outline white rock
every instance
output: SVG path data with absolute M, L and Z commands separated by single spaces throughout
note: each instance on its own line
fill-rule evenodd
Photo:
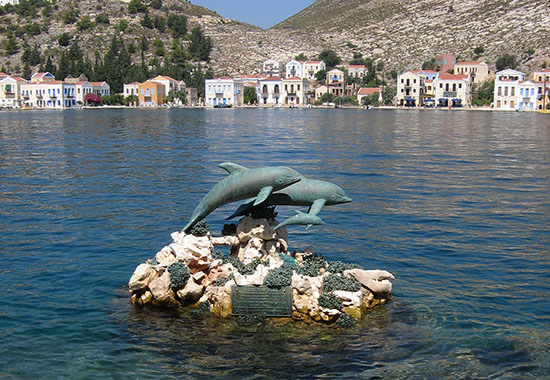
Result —
M 277 231 L 272 230 L 279 222 L 274 221 L 274 225 L 270 224 L 266 218 L 257 219 L 247 216 L 240 220 L 237 229 L 237 236 L 241 243 L 246 242 L 254 237 L 258 237 L 265 241 L 270 240 L 276 240 L 280 238 L 288 242 L 288 235 L 285 228 L 282 228 Z
M 195 236 L 191 234 L 188 234 L 183 237 L 181 244 L 185 252 L 192 255 L 196 256 L 197 258 L 206 257 L 210 257 L 213 250 L 213 246 L 209 235 L 200 237 Z
M 354 307 L 359 308 L 361 304 L 361 301 L 362 293 L 360 290 L 356 292 L 344 291 L 338 290 L 331 293 L 335 295 L 335 296 L 342 300 L 344 302 L 342 302 L 344 307 Z
M 160 263 L 168 257 L 170 256 L 174 256 L 175 258 L 175 255 L 173 251 L 170 246 L 165 246 L 155 255 L 155 259 L 157 263 Z
M 234 235 L 228 235 L 224 236 L 218 237 L 213 237 L 212 240 L 212 244 L 215 246 L 221 246 L 219 245 L 226 246 L 237 246 L 241 243 L 240 242 L 238 237 Z
M 171 254 L 163 259 L 159 264 L 160 267 L 166 268 L 176 261 L 176 257 L 175 256 Z
M 161 302 L 164 302 L 172 300 L 174 296 L 173 292 L 170 286 L 170 279 L 169 272 L 165 271 L 162 275 L 154 280 L 149 284 L 149 288 L 155 299 Z
M 202 272 L 198 272 L 192 275 L 193 280 L 197 283 L 201 283 L 201 282 L 205 277 L 206 276 L 204 272 L 200 271 Z
M 221 259 L 217 259 L 215 260 L 211 263 L 210 264 L 210 269 L 212 269 L 216 268 L 222 264 L 223 262 L 223 260 Z
M 146 288 L 152 281 L 158 277 L 158 273 L 152 266 L 148 264 L 143 263 L 138 265 L 135 270 L 129 281 L 129 291 L 132 292 Z
M 196 283 L 193 279 L 189 279 L 183 289 L 177 290 L 177 294 L 180 299 L 186 301 L 195 301 L 199 299 L 203 294 L 204 288 L 201 284 Z
M 392 288 L 392 284 L 389 280 L 395 278 L 390 272 L 383 270 L 365 270 L 356 268 L 344 271 L 344 275 L 357 279 L 360 283 L 371 291 L 375 296 L 379 297 L 383 297 L 389 294 Z
M 172 241 L 176 243 L 180 243 L 181 240 L 185 234 L 178 231 L 174 231 L 176 232 L 172 232 L 171 235 Z
M 312 286 L 308 276 L 304 276 L 300 275 L 295 272 L 293 272 L 291 285 L 293 289 L 295 289 L 299 294 L 312 296 Z
M 266 276 L 267 276 L 269 269 L 263 265 L 260 264 L 254 273 L 249 275 L 243 275 L 238 272 L 234 272 L 233 274 L 235 282 L 238 286 L 255 285 L 262 285 Z

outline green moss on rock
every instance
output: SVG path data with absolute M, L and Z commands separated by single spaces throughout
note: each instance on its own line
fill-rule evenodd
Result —
M 336 323 L 337 326 L 343 328 L 349 328 L 354 326 L 357 324 L 357 320 L 355 318 L 348 315 L 344 313 L 342 313 L 339 317 Z
M 333 273 L 342 273 L 346 270 L 360 268 L 360 266 L 356 264 L 352 263 L 345 263 L 341 261 L 335 261 L 333 262 L 329 262 L 328 264 L 327 271 Z
M 312 255 L 305 258 L 303 262 L 296 269 L 297 274 L 308 276 L 315 277 L 320 275 L 319 269 L 326 267 L 326 261 L 322 255 Z
M 342 306 L 342 300 L 332 294 L 323 293 L 319 298 L 319 305 L 324 308 L 341 310 Z
M 189 270 L 187 266 L 180 262 L 175 262 L 168 267 L 168 271 L 170 275 L 170 281 L 172 289 L 179 289 L 184 287 L 188 280 L 190 276 Z
M 279 288 L 283 287 L 290 286 L 292 281 L 292 267 L 285 265 L 270 270 L 264 280 L 264 285 L 271 288 Z
M 206 236 L 209 232 L 209 227 L 208 223 L 204 220 L 202 220 L 194 225 L 189 231 L 189 234 L 191 234 L 198 237 Z
M 353 292 L 359 291 L 361 288 L 361 283 L 357 281 L 357 280 L 353 278 L 349 278 L 345 276 L 331 273 L 326 277 L 324 279 L 324 292 L 331 292 L 337 290 L 341 290 Z

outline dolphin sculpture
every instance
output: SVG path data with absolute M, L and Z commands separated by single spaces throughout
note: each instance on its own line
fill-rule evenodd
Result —
M 306 229 L 310 229 L 312 225 L 320 225 L 324 224 L 321 218 L 316 215 L 308 213 L 304 213 L 300 211 L 296 210 L 296 215 L 288 218 L 284 221 L 278 224 L 274 229 L 275 230 L 279 229 L 288 225 L 296 225 L 294 224 L 303 225 L 307 225 Z
M 352 202 L 352 200 L 347 196 L 342 188 L 328 181 L 316 180 L 306 178 L 302 178 L 299 182 L 293 184 L 281 190 L 274 192 L 270 195 L 261 204 L 254 199 L 242 204 L 228 219 L 248 214 L 256 207 L 262 207 L 278 205 L 309 206 L 308 215 L 317 215 L 325 205 L 333 205 Z M 285 225 L 294 224 L 304 224 L 310 227 L 315 224 L 324 224 L 322 223 L 306 223 L 306 218 L 297 216 L 292 217 L 278 225 L 275 229 L 282 228 L 281 224 L 285 223 Z
M 187 233 L 192 227 L 220 206 L 236 201 L 255 197 L 254 206 L 265 201 L 273 191 L 280 190 L 301 180 L 302 176 L 296 170 L 286 167 L 266 167 L 251 169 L 245 167 L 234 163 L 227 162 L 217 165 L 230 173 L 227 177 L 217 183 L 204 197 L 194 211 L 190 220 L 182 230 Z

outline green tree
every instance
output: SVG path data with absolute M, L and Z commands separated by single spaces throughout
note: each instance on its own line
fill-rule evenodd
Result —
M 150 4 L 152 8 L 156 9 L 160 9 L 161 8 L 163 4 L 162 0 L 151 0 Z
M 295 60 L 300 61 L 302 61 L 303 62 L 308 60 L 307 56 L 303 53 L 301 53 L 295 56 Z
M 80 14 L 79 10 L 76 8 L 71 8 L 64 13 L 62 17 L 65 24 L 73 24 L 77 21 Z
M 85 15 L 82 19 L 77 22 L 77 27 L 79 31 L 86 31 L 91 29 L 94 25 L 94 24 L 91 19 L 88 15 Z
M 474 49 L 474 54 L 477 58 L 478 57 L 484 53 L 484 51 L 485 51 L 483 46 L 479 46 Z
M 251 86 L 246 86 L 244 89 L 244 103 L 247 104 L 253 104 L 257 102 L 257 97 L 256 88 Z
M 361 53 L 357 52 L 356 51 L 353 55 L 353 59 L 350 62 L 350 64 L 355 65 L 365 65 L 365 59 L 363 58 Z
M 160 32 L 162 33 L 163 32 L 166 30 L 166 20 L 164 17 L 160 16 L 155 16 L 154 21 L 153 23 L 155 28 Z
M 24 68 L 22 75 L 22 77 L 26 79 L 30 79 L 32 72 L 29 64 L 27 63 L 25 63 Z
M 338 56 L 334 51 L 329 49 L 325 49 L 319 54 L 318 58 L 323 61 L 324 61 L 328 70 L 332 69 L 333 68 L 341 62 L 341 60 Z
M 367 106 L 371 105 L 374 106 L 378 106 L 380 105 L 379 98 L 379 92 L 375 92 L 375 93 L 367 95 L 362 98 L 362 104 Z
M 477 85 L 474 87 L 473 92 L 472 101 L 472 105 L 480 107 L 481 106 L 490 106 L 493 101 L 494 81 L 488 81 Z
M 143 13 L 147 11 L 147 5 L 143 4 L 141 0 L 131 0 L 128 5 L 128 11 L 130 14 Z
M 124 19 L 122 19 L 117 23 L 116 28 L 116 30 L 119 32 L 124 32 L 128 27 L 128 21 Z
M 190 39 L 190 43 L 188 47 L 188 50 L 191 55 L 193 59 L 198 60 L 205 61 L 209 61 L 210 57 L 210 53 L 212 48 L 212 43 L 210 37 L 205 37 L 201 29 L 197 26 L 192 29 Z
M 164 44 L 161 40 L 157 38 L 153 43 L 153 47 L 156 49 L 154 51 L 155 55 L 159 56 L 163 56 L 165 55 Z
M 149 13 L 150 12 L 146 11 L 141 21 L 140 20 L 140 25 L 146 28 L 153 29 L 154 27 L 153 20 L 150 18 Z
M 41 33 L 41 29 L 38 23 L 34 22 L 29 24 L 28 23 L 25 27 L 25 30 L 28 36 L 36 36 L 40 34 Z
M 394 98 L 396 94 L 396 88 L 391 86 L 387 86 L 383 88 L 382 93 L 383 104 L 386 105 L 392 105 L 394 101 Z
M 320 70 L 316 72 L 315 76 L 315 80 L 321 84 L 323 84 L 323 86 L 326 82 L 326 77 L 327 71 L 325 70 Z
M 59 45 L 64 47 L 68 46 L 72 38 L 68 33 L 64 32 L 58 37 L 58 41 Z
M 187 19 L 184 15 L 180 15 L 172 13 L 168 16 L 167 22 L 167 26 L 171 29 L 174 38 L 184 38 L 187 33 Z
M 96 25 L 103 24 L 110 24 L 109 17 L 105 14 L 97 14 L 95 18 L 95 23 Z
M 5 54 L 6 56 L 10 56 L 18 52 L 19 50 L 19 46 L 14 36 L 10 36 L 5 43 L 4 48 Z
M 505 53 L 504 55 L 498 58 L 495 64 L 496 66 L 496 70 L 499 71 L 506 69 L 515 69 L 517 66 L 517 60 L 515 55 L 510 55 L 512 54 Z
M 27 65 L 34 66 L 35 66 L 41 63 L 41 56 L 40 51 L 37 44 L 36 44 L 31 48 L 25 41 L 23 48 L 24 49 L 23 53 L 21 57 L 21 61 Z
M 422 64 L 422 70 L 434 70 L 436 69 L 436 65 L 435 58 L 430 59 L 432 60 L 426 61 Z

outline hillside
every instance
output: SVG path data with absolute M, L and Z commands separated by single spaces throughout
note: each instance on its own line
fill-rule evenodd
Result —
M 26 47 L 34 47 L 39 50 L 41 63 L 32 65 L 33 72 L 42 67 L 49 56 L 58 65 L 63 52 L 77 44 L 87 58 L 94 64 L 106 54 L 113 36 L 118 35 L 124 42 L 133 63 L 138 64 L 142 62 L 152 71 L 159 70 L 168 62 L 177 60 L 191 63 L 179 65 L 189 70 L 198 65 L 197 59 L 186 53 L 190 43 L 190 30 L 198 25 L 213 42 L 209 62 L 201 62 L 202 69 L 211 68 L 217 76 L 260 72 L 262 61 L 271 58 L 284 62 L 301 53 L 313 59 L 325 48 L 334 49 L 343 60 L 350 60 L 355 52 L 384 63 L 387 70 L 400 70 L 416 68 L 439 53 L 454 53 L 464 60 L 474 59 L 473 49 L 482 45 L 485 51 L 479 58 L 493 64 L 498 57 L 505 53 L 515 54 L 520 62 L 519 69 L 527 71 L 539 68 L 544 61 L 550 64 L 550 0 L 480 1 L 466 0 L 462 2 L 426 0 L 407 2 L 403 0 L 349 0 L 345 2 L 334 0 L 319 0 L 295 15 L 268 30 L 222 17 L 212 11 L 183 0 L 90 0 L 86 2 L 59 0 L 53 4 L 43 0 L 25 0 L 28 10 L 16 12 L 7 8 L 0 19 L 0 34 L 1 48 L 0 67 L 5 71 L 14 73 L 23 71 L 22 58 Z M 186 15 L 187 33 L 176 38 L 167 21 L 171 15 Z M 66 33 L 71 38 L 67 46 L 62 46 L 59 37 Z M 129 12 L 130 5 L 139 3 L 144 8 L 134 13 Z
M 473 50 L 480 45 L 486 50 L 481 58 L 492 64 L 504 53 L 515 54 L 522 63 L 522 69 L 529 70 L 545 61 L 550 64 L 550 0 L 469 0 L 459 1 L 419 0 L 415 1 L 393 0 L 348 0 L 344 2 L 337 0 L 318 0 L 295 15 L 272 28 L 283 34 L 301 34 L 312 40 L 320 39 L 344 57 L 350 57 L 352 51 L 362 52 L 364 56 L 382 60 L 389 66 L 400 69 L 419 67 L 421 63 L 440 53 L 452 53 L 465 60 L 474 58 Z

